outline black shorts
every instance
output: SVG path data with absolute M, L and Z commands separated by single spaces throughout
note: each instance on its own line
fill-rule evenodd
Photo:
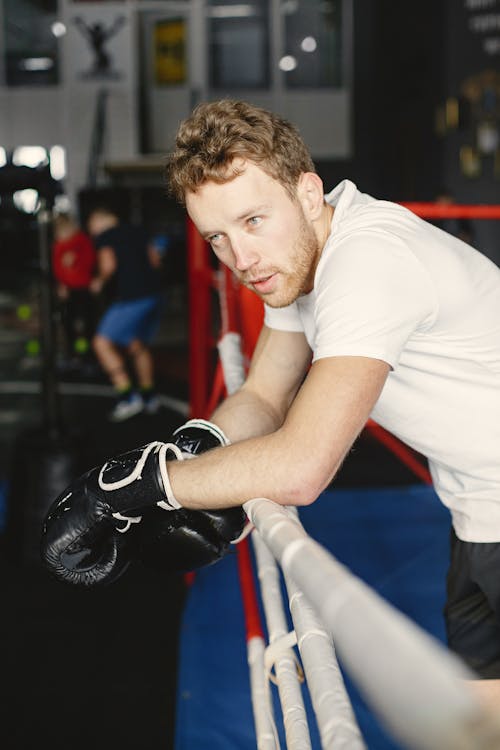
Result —
M 500 678 L 500 543 L 487 543 L 465 542 L 458 539 L 452 530 L 451 537 L 450 564 L 447 579 L 447 600 L 444 610 L 448 643 L 451 650 L 455 652 L 482 678 Z

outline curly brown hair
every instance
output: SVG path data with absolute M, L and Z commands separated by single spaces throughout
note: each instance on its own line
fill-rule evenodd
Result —
M 181 123 L 177 134 L 174 151 L 170 156 L 166 170 L 169 193 L 180 202 L 184 203 L 186 193 L 193 192 L 207 181 L 222 183 L 229 181 L 240 173 L 234 165 L 234 159 L 240 158 L 254 163 L 283 185 L 293 198 L 301 173 L 316 171 L 312 158 L 297 128 L 291 123 L 276 114 L 243 101 L 224 99 L 198 105 L 189 117 Z

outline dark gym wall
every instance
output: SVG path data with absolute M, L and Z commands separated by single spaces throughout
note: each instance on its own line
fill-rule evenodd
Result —
M 437 113 L 449 97 L 460 98 L 462 83 L 468 76 L 500 68 L 500 54 L 486 54 L 483 40 L 493 32 L 474 31 L 470 21 L 482 12 L 470 10 L 462 0 L 450 0 L 395 3 L 390 0 L 354 0 L 354 73 L 353 96 L 354 149 L 352 158 L 347 161 L 317 163 L 327 189 L 344 177 L 352 179 L 360 189 L 386 199 L 433 201 L 445 187 L 457 203 L 499 203 L 500 176 L 494 174 L 494 156 L 483 157 L 481 174 L 473 178 L 465 176 L 460 168 L 459 155 L 461 145 L 475 143 L 474 125 L 464 108 L 460 128 L 445 135 L 438 134 L 436 126 Z M 473 245 L 495 262 L 500 265 L 500 221 L 472 221 Z
M 459 128 L 448 132 L 443 138 L 443 182 L 454 196 L 457 202 L 498 204 L 500 193 L 500 164 L 495 175 L 495 156 L 491 154 L 481 156 L 481 171 L 476 177 L 467 177 L 460 168 L 460 147 L 475 145 L 478 125 L 481 118 L 473 115 L 463 94 L 463 84 L 466 79 L 490 71 L 497 75 L 497 99 L 489 102 L 491 110 L 484 119 L 491 115 L 495 122 L 497 130 L 500 130 L 500 107 L 498 101 L 498 91 L 500 71 L 500 51 L 488 54 L 485 47 L 486 40 L 500 45 L 500 31 L 490 26 L 487 21 L 495 23 L 500 14 L 500 0 L 494 0 L 482 8 L 469 8 L 466 3 L 455 0 L 446 0 L 447 16 L 445 54 L 442 64 L 446 82 L 446 96 L 459 99 L 460 115 Z M 500 221 L 477 221 L 473 223 L 474 244 L 499 265 L 500 263 Z
M 354 151 L 352 159 L 346 162 L 318 164 L 318 169 L 328 186 L 346 176 L 355 181 L 362 190 L 382 198 L 397 200 L 433 200 L 441 182 L 441 143 L 435 131 L 435 112 L 444 92 L 443 49 L 445 17 L 444 3 L 431 0 L 397 3 L 392 0 L 357 0 L 354 4 L 354 70 L 353 93 Z
M 353 0 L 354 11 L 353 44 L 353 153 L 351 159 L 316 162 L 327 191 L 343 178 L 350 178 L 363 190 L 378 197 L 396 200 L 433 201 L 444 185 L 458 202 L 498 202 L 498 181 L 487 172 L 472 180 L 461 175 L 457 154 L 465 134 L 458 132 L 444 137 L 436 132 L 436 113 L 449 96 L 457 96 L 461 81 L 469 74 L 485 67 L 491 60 L 486 60 L 476 38 L 472 37 L 467 25 L 470 14 L 462 0 L 425 0 L 397 3 L 392 0 Z M 477 222 L 477 248 L 495 259 L 495 250 L 500 255 L 499 222 Z M 163 213 L 163 194 L 154 204 L 160 218 Z
M 445 156 L 444 167 L 448 182 L 453 186 L 454 193 L 462 200 L 473 202 L 497 202 L 500 191 L 500 174 L 495 179 L 494 170 L 494 156 L 485 156 L 481 161 L 481 173 L 475 178 L 467 178 L 460 169 L 459 152 L 461 144 L 473 145 L 475 141 L 475 129 L 479 120 L 472 116 L 462 89 L 464 81 L 471 76 L 477 76 L 488 70 L 495 71 L 500 76 L 500 53 L 488 55 L 484 47 L 485 38 L 495 38 L 495 33 L 491 31 L 474 31 L 472 24 L 488 15 L 500 15 L 491 11 L 500 11 L 500 1 L 496 0 L 496 7 L 487 8 L 481 13 L 468 10 L 463 2 L 447 0 L 448 18 L 446 41 L 446 52 L 443 67 L 446 78 L 446 96 L 458 98 L 460 102 L 461 117 L 458 129 L 447 134 L 444 139 L 444 148 Z M 496 100 L 497 118 L 499 105 Z M 497 30 L 496 37 L 500 37 Z

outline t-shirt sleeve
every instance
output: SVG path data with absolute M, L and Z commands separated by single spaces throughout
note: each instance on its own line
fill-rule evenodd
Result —
M 97 251 L 105 247 L 113 247 L 115 240 L 115 236 L 116 234 L 114 228 L 112 228 L 104 231 L 98 235 L 94 239 L 94 246 Z
M 268 328 L 286 331 L 299 332 L 303 331 L 303 325 L 296 304 L 294 303 L 282 308 L 272 308 L 264 303 L 264 323 Z
M 436 312 L 436 298 L 431 281 L 424 267 L 402 240 L 390 234 L 365 232 L 347 240 L 321 260 L 316 279 L 317 294 L 314 314 L 316 334 L 313 361 L 330 356 L 363 356 L 381 359 L 394 368 L 409 337 L 428 328 L 433 322 Z

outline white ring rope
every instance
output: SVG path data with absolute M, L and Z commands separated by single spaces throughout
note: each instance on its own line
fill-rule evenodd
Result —
M 366 746 L 357 723 L 336 657 L 331 635 L 319 625 L 317 616 L 302 592 L 297 589 L 295 584 L 290 576 L 285 576 L 287 588 L 290 599 L 290 608 L 298 641 L 298 645 L 316 718 L 321 740 L 321 745 L 324 750 L 365 750 Z
M 320 735 L 322 747 L 326 750 L 364 750 L 366 746 L 361 734 L 344 682 L 335 654 L 335 650 L 331 635 L 323 626 L 316 613 L 289 573 L 283 571 L 288 594 L 290 610 L 297 638 L 298 646 L 305 672 Z M 294 508 L 289 509 L 298 519 L 298 511 Z
M 270 673 L 270 667 L 280 656 L 297 643 L 302 658 L 323 747 L 338 750 L 364 750 L 365 746 L 336 660 L 332 639 L 322 626 L 309 604 L 290 576 L 285 576 L 294 630 L 272 640 L 266 650 L 264 665 L 269 679 L 279 685 L 280 678 L 297 681 L 297 675 L 286 674 L 283 678 L 277 671 L 275 680 Z M 252 537 L 256 554 L 258 573 L 266 618 L 270 615 L 278 620 L 277 633 L 287 629 L 284 617 L 280 586 L 279 569 L 273 555 L 255 530 Z M 304 674 L 299 664 L 298 677 L 301 682 Z M 289 742 L 287 733 L 287 746 L 292 747 Z
M 295 636 L 290 635 L 284 611 L 280 583 L 279 572 L 274 558 L 258 534 L 254 531 L 251 538 L 253 543 L 256 559 L 258 575 L 261 587 L 262 602 L 268 631 L 269 645 L 264 658 L 264 666 L 269 670 L 274 663 L 275 675 L 274 681 L 278 687 L 287 745 L 290 750 L 310 750 L 311 746 L 308 723 L 301 690 L 302 671 L 298 666 L 296 654 L 292 647 L 296 642 Z
M 274 637 L 266 649 L 263 639 L 255 637 L 247 642 L 247 652 L 250 674 L 251 695 L 258 750 L 275 750 L 279 745 L 269 684 L 270 680 L 281 686 L 281 693 L 289 694 L 283 687 L 283 680 L 291 683 L 293 696 L 297 695 L 297 658 L 291 648 L 299 638 L 299 648 L 308 680 L 308 684 L 321 738 L 322 747 L 329 750 L 335 741 L 335 750 L 361 750 L 365 747 L 344 685 L 331 638 L 322 627 L 314 613 L 291 578 L 285 576 L 294 626 L 299 635 L 287 633 L 279 583 L 279 573 L 275 559 L 250 522 L 241 537 L 253 530 L 252 538 L 258 567 L 263 602 L 269 602 L 268 607 L 281 609 Z M 243 384 L 245 374 L 240 334 L 226 331 L 217 344 L 227 392 L 231 394 Z M 284 726 L 288 744 L 290 733 L 297 736 L 297 743 L 303 742 L 302 748 L 310 747 L 309 733 L 302 698 L 299 692 L 298 708 L 284 707 L 284 715 L 291 720 Z M 287 669 L 277 669 L 275 678 L 270 672 L 271 665 L 276 663 L 278 656 L 287 660 Z M 294 712 L 306 721 L 295 732 Z M 264 574 L 265 568 L 270 568 L 270 584 Z M 294 668 L 289 670 L 290 652 L 293 656 Z M 278 598 L 268 591 L 270 585 L 272 593 L 278 591 Z M 294 698 L 286 699 L 293 706 Z
M 264 659 L 264 666 L 267 679 L 277 685 L 278 681 L 273 673 L 273 669 L 277 660 L 291 649 L 297 645 L 297 637 L 295 631 L 293 630 L 278 638 L 268 645 L 265 650 Z M 303 674 L 303 670 L 297 658 L 296 661 L 296 668 L 300 683 L 304 679 Z
M 241 385 L 245 379 L 245 375 L 243 357 L 241 350 L 241 338 L 240 334 L 233 332 L 227 332 L 222 336 L 217 345 L 225 383 L 228 394 L 235 392 Z
M 333 636 L 340 659 L 373 710 L 392 735 L 408 748 L 418 750 L 497 750 L 500 746 L 500 717 L 498 712 L 489 712 L 463 681 L 476 677 L 462 662 L 437 641 L 379 596 L 309 536 L 288 509 L 264 498 L 256 498 L 244 504 L 245 511 L 287 576 L 296 582 Z M 278 525 L 280 530 L 279 534 L 274 533 Z
M 264 659 L 266 649 L 264 639 L 259 636 L 254 636 L 247 641 L 247 657 L 249 669 L 253 715 L 257 740 L 257 750 L 279 750 L 280 746 L 278 734 L 275 723 L 274 714 L 268 681 L 265 674 Z

